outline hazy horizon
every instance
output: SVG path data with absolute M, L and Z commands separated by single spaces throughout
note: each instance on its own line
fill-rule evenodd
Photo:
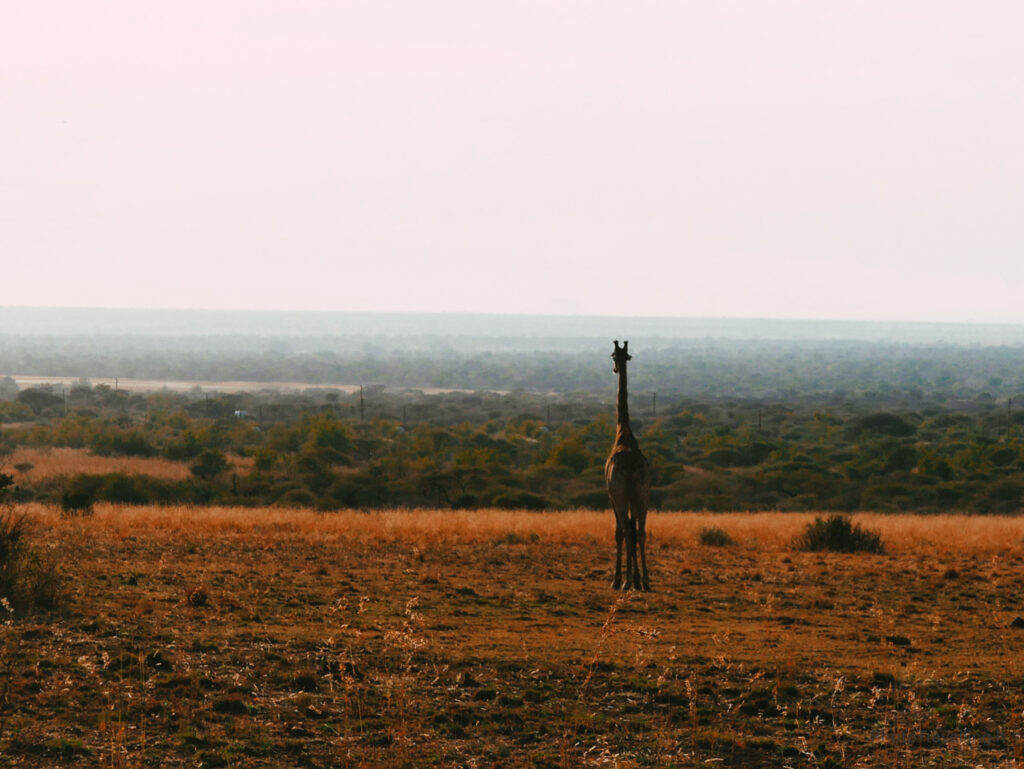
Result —
M 455 0 L 426 4 L 397 0 L 370 4 L 299 2 L 152 3 L 123 0 L 78 4 L 43 0 L 8 7 L 0 34 L 0 96 L 7 109 L 0 127 L 0 244 L 5 270 L 0 306 L 355 312 L 473 312 L 541 315 L 1022 324 L 1024 172 L 1024 50 L 1019 43 L 1024 6 L 1000 1 L 970 8 L 951 2 L 824 4 L 800 0 L 740 5 L 707 0 L 610 5 L 527 2 L 498 6 Z
M 920 344 L 982 345 L 1024 345 L 1024 323 L 954 323 L 767 318 L 707 318 L 450 312 L 322 311 L 101 308 L 35 308 L 0 306 L 0 337 L 186 337 L 305 338 L 314 344 L 319 339 L 346 337 L 367 340 L 391 337 L 422 340 L 460 337 L 500 349 L 507 345 L 520 348 L 530 340 L 542 340 L 547 349 L 557 349 L 569 340 L 592 340 L 631 339 L 642 344 L 662 344 L 688 340 L 755 340 L 805 342 L 839 341 Z

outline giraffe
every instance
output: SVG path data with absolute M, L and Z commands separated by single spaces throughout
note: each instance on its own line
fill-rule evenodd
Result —
M 618 376 L 615 441 L 605 466 L 607 488 L 616 519 L 616 568 L 612 588 L 650 590 L 645 548 L 646 535 L 645 528 L 649 487 L 649 465 L 641 450 L 629 424 L 626 364 L 632 358 L 628 353 L 628 340 L 621 346 L 614 340 L 613 370 Z M 622 578 L 622 558 L 624 541 L 626 548 L 626 576 L 624 585 Z

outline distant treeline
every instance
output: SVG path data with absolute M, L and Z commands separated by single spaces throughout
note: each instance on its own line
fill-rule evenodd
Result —
M 615 432 L 612 398 L 588 394 L 458 393 L 431 396 L 367 388 L 362 396 L 315 388 L 300 394 L 135 393 L 82 383 L 65 394 L 41 387 L 16 392 L 8 381 L 0 407 L 0 460 L 20 446 L 68 446 L 112 456 L 164 457 L 192 468 L 189 479 L 177 481 L 113 474 L 50 478 L 18 487 L 19 500 L 38 499 L 80 506 L 97 499 L 127 503 L 172 502 L 313 506 L 320 509 L 436 506 L 550 509 L 607 506 L 602 469 Z M 747 398 L 717 393 L 657 400 L 636 392 L 631 411 L 641 445 L 654 467 L 652 506 L 660 509 L 753 510 L 878 510 L 936 512 L 1017 513 L 1024 493 L 1024 396 L 1013 404 L 980 390 L 970 399 L 950 400 L 954 387 L 913 389 L 849 384 L 844 395 L 822 388 L 821 394 Z M 999 373 L 961 370 L 960 381 Z M 829 366 L 820 361 L 817 370 L 825 377 Z M 242 457 L 234 470 L 229 458 Z M 731 380 L 719 369 L 721 384 Z
M 609 361 L 610 340 L 577 339 L 555 350 L 540 343 L 532 351 L 518 351 L 524 340 L 506 343 L 492 339 L 493 350 L 480 350 L 480 339 L 462 349 L 457 339 L 442 337 L 407 337 L 370 340 L 344 337 L 268 338 L 240 335 L 204 337 L 194 335 L 164 338 L 132 336 L 70 337 L 0 335 L 0 374 L 181 380 L 233 380 L 306 382 L 312 385 L 378 385 L 395 388 L 451 388 L 476 390 L 611 394 L 616 384 Z M 832 398 L 836 403 L 852 397 L 918 408 L 925 404 L 988 397 L 1002 400 L 1024 392 L 1024 344 L 998 346 L 825 341 L 698 340 L 650 341 L 630 340 L 635 362 L 630 371 L 632 391 L 672 398 Z

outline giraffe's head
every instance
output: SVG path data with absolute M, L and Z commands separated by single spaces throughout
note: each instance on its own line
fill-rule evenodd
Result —
M 620 367 L 625 368 L 625 363 L 632 359 L 628 352 L 628 341 L 624 341 L 620 348 L 618 340 L 614 340 L 615 349 L 611 356 L 613 360 L 613 373 L 619 373 Z

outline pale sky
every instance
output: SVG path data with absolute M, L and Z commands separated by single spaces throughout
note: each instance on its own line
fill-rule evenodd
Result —
M 0 306 L 43 306 L 453 311 L 576 314 L 1024 322 L 1024 2 L 791 0 L 616 2 L 437 0 L 334 2 L 235 0 L 0 0 Z

